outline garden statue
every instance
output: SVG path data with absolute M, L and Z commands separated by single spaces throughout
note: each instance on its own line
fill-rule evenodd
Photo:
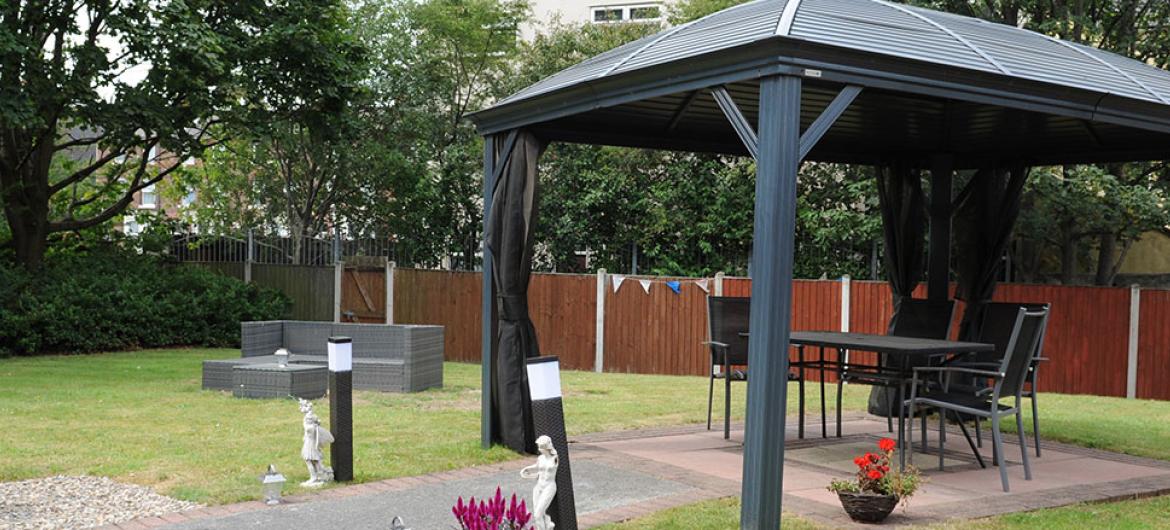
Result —
M 333 435 L 324 427 L 320 425 L 320 421 L 313 411 L 311 402 L 300 398 L 300 410 L 304 415 L 303 424 L 304 436 L 301 454 L 302 458 L 306 463 L 310 476 L 309 480 L 300 485 L 307 487 L 317 487 L 332 480 L 332 469 L 323 465 L 323 450 L 324 446 L 334 441 Z
M 533 490 L 532 505 L 532 517 L 535 530 L 552 530 L 554 525 L 547 513 L 557 489 L 556 478 L 559 462 L 557 452 L 548 436 L 542 435 L 535 440 L 539 451 L 537 463 L 520 470 L 521 477 L 527 479 L 536 478 L 537 482 Z

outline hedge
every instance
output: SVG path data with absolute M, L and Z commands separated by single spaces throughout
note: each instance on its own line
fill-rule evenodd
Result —
M 255 286 L 203 269 L 169 263 L 159 258 L 115 249 L 86 252 L 50 254 L 43 269 L 33 274 L 13 264 L 0 262 L 0 356 L 57 353 L 80 353 L 183 345 L 222 347 L 238 345 L 241 321 L 280 319 L 288 313 L 291 303 L 282 292 Z

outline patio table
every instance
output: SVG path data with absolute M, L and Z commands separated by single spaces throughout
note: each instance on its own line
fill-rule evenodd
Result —
M 805 371 L 811 369 L 820 371 L 822 422 L 822 437 L 827 437 L 826 414 L 824 396 L 825 373 L 830 368 L 834 369 L 839 381 L 845 376 L 855 383 L 898 388 L 898 445 L 902 448 L 904 429 L 904 406 L 906 386 L 913 380 L 912 359 L 945 355 L 954 357 L 979 352 L 990 352 L 995 350 L 995 344 L 845 332 L 813 331 L 795 331 L 790 334 L 789 343 L 797 347 L 798 360 L 789 364 L 800 371 L 799 383 L 799 417 L 798 436 L 803 439 L 805 418 L 804 393 Z M 876 365 L 850 361 L 845 351 L 862 351 L 878 353 L 882 358 Z M 841 438 L 841 391 L 837 393 L 836 421 L 836 436 Z M 806 361 L 804 347 L 815 347 L 819 349 L 819 359 Z M 836 349 L 838 353 L 836 361 L 827 360 L 824 353 L 826 348 Z M 750 333 L 740 333 L 746 337 Z
M 903 447 L 904 432 L 906 387 L 914 377 L 911 360 L 940 355 L 957 356 L 980 352 L 990 352 L 995 350 L 995 344 L 857 333 L 812 331 L 808 332 L 791 332 L 790 343 L 798 349 L 798 361 L 794 364 L 801 372 L 800 436 L 803 436 L 804 411 L 803 400 L 804 371 L 811 366 L 819 367 L 822 396 L 822 436 L 826 436 L 823 397 L 826 368 L 835 367 L 839 383 L 846 377 L 857 383 L 898 388 L 898 446 Z M 851 362 L 845 351 L 865 351 L 877 353 L 889 362 L 880 362 L 875 365 Z M 820 360 L 811 364 L 804 361 L 804 350 L 806 346 L 820 348 Z M 836 435 L 841 438 L 841 391 L 837 395 L 837 416 Z M 825 348 L 836 348 L 838 353 L 836 361 L 826 361 L 824 354 Z M 900 456 L 904 459 L 904 449 Z

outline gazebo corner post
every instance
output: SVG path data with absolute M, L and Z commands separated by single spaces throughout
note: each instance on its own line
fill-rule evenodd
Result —
M 954 164 L 953 157 L 946 154 L 938 154 L 931 157 L 930 164 L 931 191 L 929 211 L 929 242 L 927 276 L 927 297 L 931 300 L 944 301 L 949 299 L 949 288 L 953 206 L 952 191 Z
M 495 340 L 495 297 L 492 260 L 487 239 L 487 231 L 494 187 L 494 176 L 496 167 L 496 135 L 485 135 L 484 140 L 484 169 L 482 251 L 482 283 L 481 322 L 482 326 L 481 345 L 481 441 L 483 449 L 490 449 L 493 441 L 493 432 L 492 413 L 493 409 L 492 390 L 493 381 L 492 370 L 494 359 L 493 353 Z
M 750 320 L 749 364 L 752 368 L 752 380 L 748 386 L 742 490 L 741 529 L 775 529 L 780 527 L 783 479 L 789 338 L 790 328 L 797 175 L 800 158 L 800 116 L 801 78 L 778 74 L 761 79 L 759 107 L 759 147 L 753 239 L 753 281 Z

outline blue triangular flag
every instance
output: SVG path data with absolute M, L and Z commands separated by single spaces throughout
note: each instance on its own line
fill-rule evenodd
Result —
M 667 281 L 666 284 L 675 294 L 680 294 L 680 281 Z

